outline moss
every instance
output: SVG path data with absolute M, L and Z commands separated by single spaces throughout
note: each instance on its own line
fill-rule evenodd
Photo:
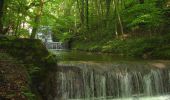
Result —
M 57 70 L 57 61 L 55 55 L 54 55 L 49 52 L 48 51 L 44 45 L 40 40 L 32 39 L 22 39 L 7 37 L 3 37 L 5 38 L 0 38 L 0 49 L 2 49 L 7 52 L 15 58 L 24 62 L 25 66 L 27 69 L 28 73 L 29 73 L 32 80 L 32 86 L 30 86 L 34 88 L 34 90 L 38 87 L 44 82 L 46 77 L 49 76 L 46 74 L 52 70 Z M 31 94 L 27 93 L 25 93 L 29 96 Z

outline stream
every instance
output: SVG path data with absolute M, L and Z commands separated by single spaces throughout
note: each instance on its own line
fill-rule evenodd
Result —
M 133 58 L 123 57 L 118 56 L 120 55 L 103 54 L 99 54 L 83 52 L 73 51 L 52 51 L 57 55 L 59 68 L 58 72 L 56 72 L 56 81 L 57 87 L 55 90 L 55 95 L 54 100 L 170 100 L 170 61 L 160 60 L 146 60 Z

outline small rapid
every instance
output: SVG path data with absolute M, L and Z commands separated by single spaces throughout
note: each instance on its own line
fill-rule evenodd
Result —
M 128 62 L 108 63 L 98 62 L 78 61 L 69 61 L 65 62 L 60 62 L 59 64 L 60 68 L 56 74 L 57 87 L 55 100 L 170 100 L 170 72 L 169 67 L 170 69 L 170 65 L 169 63 L 155 62 Z

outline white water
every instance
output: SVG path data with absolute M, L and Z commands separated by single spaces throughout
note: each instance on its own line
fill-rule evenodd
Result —
M 170 72 L 167 68 L 162 69 L 158 68 L 154 68 L 149 64 L 144 64 L 140 63 L 136 64 L 121 64 L 123 63 L 115 64 L 110 64 L 94 63 L 96 64 L 90 63 L 69 63 L 65 64 L 59 64 L 62 66 L 66 66 L 66 67 L 59 71 L 58 74 L 59 79 L 58 79 L 61 83 L 57 85 L 60 87 L 59 91 L 62 91 L 61 96 L 62 100 L 170 100 L 170 96 L 168 95 L 170 91 Z M 60 99 L 55 99 L 58 100 Z
M 60 42 L 48 42 L 44 44 L 46 45 L 46 47 L 48 48 L 46 49 L 53 50 L 65 50 L 66 49 L 66 45 L 64 43 Z
M 164 95 L 166 96 L 162 96 L 148 97 L 138 97 L 124 98 L 111 99 L 107 99 L 100 97 L 102 98 L 94 98 L 80 99 L 67 99 L 70 100 L 170 100 L 170 95 Z

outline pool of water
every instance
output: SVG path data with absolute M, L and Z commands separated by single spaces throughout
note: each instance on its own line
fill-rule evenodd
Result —
M 58 60 L 63 61 L 63 60 L 66 61 L 121 61 L 119 60 L 123 61 L 121 60 L 126 61 L 131 61 L 136 60 L 140 61 L 145 59 L 143 59 L 130 57 L 123 57 L 120 55 L 115 54 L 101 53 L 84 52 L 82 52 L 84 51 L 50 51 L 57 55 Z

